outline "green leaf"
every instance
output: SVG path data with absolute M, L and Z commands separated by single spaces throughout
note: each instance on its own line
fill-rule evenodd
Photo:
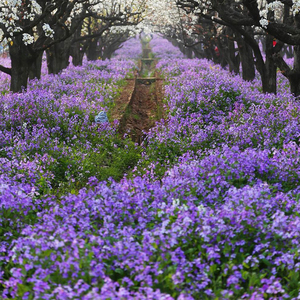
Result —
M 121 275 L 124 275 L 124 270 L 120 268 L 116 268 L 115 271 L 117 273 Z
M 272 266 L 272 262 L 271 264 L 267 259 L 263 258 L 261 261 L 266 265 L 268 266 Z
M 249 272 L 245 271 L 242 271 L 242 277 L 245 281 L 249 276 Z
M 29 291 L 30 291 L 30 287 L 27 286 L 23 284 L 18 284 L 18 296 L 23 296 L 24 294 L 25 293 Z
M 247 264 L 248 263 L 243 262 L 243 266 L 248 269 L 251 267 Z

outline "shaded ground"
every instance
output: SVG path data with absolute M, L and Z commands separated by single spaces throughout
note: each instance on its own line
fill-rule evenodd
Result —
M 157 74 L 155 71 L 155 63 L 154 59 L 142 59 L 140 62 L 140 70 L 133 87 L 129 84 L 124 90 L 124 91 L 120 97 L 116 102 L 116 107 L 118 106 L 119 113 L 125 111 L 120 119 L 119 132 L 122 134 L 128 133 L 135 142 L 140 144 L 151 127 L 155 126 L 155 122 L 163 117 L 162 100 L 163 93 L 162 84 L 162 79 L 158 78 Z M 132 88 L 134 89 L 130 100 L 128 97 Z M 118 115 L 117 110 L 114 116 Z M 147 77 L 153 74 L 153 77 Z
M 123 89 L 121 94 L 118 98 L 114 100 L 115 104 L 115 105 L 110 115 L 112 120 L 120 120 L 124 114 L 129 103 L 132 97 L 133 91 L 134 93 L 135 83 L 135 78 L 130 78 L 132 79 L 127 79 L 127 84 Z

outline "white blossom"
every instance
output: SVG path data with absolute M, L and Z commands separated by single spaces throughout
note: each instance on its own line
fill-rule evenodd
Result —
M 300 1 L 298 0 L 293 0 L 293 3 L 292 8 L 293 14 L 294 16 L 299 13 L 300 7 Z
M 49 26 L 49 24 L 44 23 L 42 27 L 43 31 L 44 31 L 46 36 L 52 38 L 54 37 L 54 33 L 55 33 L 53 29 Z
M 22 39 L 25 45 L 28 45 L 34 43 L 34 37 L 27 33 L 24 33 L 23 35 L 23 39 Z
M 262 27 L 266 29 L 269 23 L 267 19 L 263 18 L 262 19 L 261 18 L 259 22 Z

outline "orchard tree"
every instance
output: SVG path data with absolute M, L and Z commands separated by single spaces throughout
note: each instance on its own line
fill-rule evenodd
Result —
M 30 71 L 39 78 L 40 74 L 40 70 L 33 70 L 31 69 L 38 66 L 37 60 L 41 59 L 43 51 L 54 44 L 64 40 L 72 34 L 72 32 L 65 23 L 68 17 L 75 11 L 75 17 L 80 19 L 85 7 L 91 5 L 88 1 L 76 0 L 72 1 L 62 0 L 49 1 L 29 0 L 8 0 L 0 2 L 0 41 L 9 43 L 9 52 L 11 60 L 11 68 L 6 68 L 0 65 L 0 70 L 11 75 L 11 91 L 18 92 L 27 87 L 27 83 Z M 64 29 L 64 34 L 57 36 L 54 30 Z
M 197 19 L 197 17 L 192 15 L 191 16 L 187 15 L 184 11 L 180 11 L 173 0 L 167 0 L 163 1 L 148 1 L 148 5 L 149 5 L 147 18 L 143 22 L 142 24 L 144 32 L 157 32 L 161 34 L 175 45 L 186 55 L 191 57 L 191 49 L 185 45 L 189 35 L 191 34 L 193 25 Z
M 281 46 L 285 43 L 294 46 L 294 64 L 292 68 L 286 63 L 282 55 L 278 52 L 273 54 L 273 59 L 282 72 L 282 73 L 289 80 L 291 91 L 295 96 L 300 96 L 300 13 L 300 0 L 294 0 L 258 1 L 248 1 L 244 1 L 249 12 L 249 16 L 265 30 L 270 35 L 274 36 L 279 41 Z M 272 18 L 268 18 L 271 14 Z
M 154 13 L 147 20 L 149 27 L 154 31 L 160 32 L 165 37 L 178 47 L 188 57 L 193 57 L 193 52 L 196 57 L 212 59 L 223 66 L 229 65 L 231 71 L 239 73 L 240 57 L 242 55 L 247 58 L 243 61 L 248 62 L 246 71 L 246 63 L 243 64 L 243 75 L 245 80 L 252 80 L 255 75 L 254 62 L 250 47 L 237 47 L 238 44 L 232 30 L 226 26 L 214 22 L 208 18 L 204 18 L 200 15 L 191 13 L 193 10 L 183 10 L 179 9 L 174 0 L 170 0 L 156 3 Z M 207 7 L 206 15 L 215 16 L 215 12 Z M 239 39 L 239 44 L 244 46 L 243 40 Z M 239 52 L 245 50 L 240 54 Z
M 73 25 L 77 28 L 74 34 L 63 42 L 55 45 L 47 50 L 47 54 L 50 53 L 48 61 L 52 58 L 55 58 L 55 61 L 59 61 L 59 59 L 63 58 L 62 63 L 52 70 L 48 69 L 50 73 L 58 73 L 69 64 L 69 56 L 72 56 L 74 65 L 81 65 L 82 63 L 83 55 L 86 53 L 89 60 L 96 60 L 99 56 L 98 52 L 99 48 L 98 45 L 100 42 L 102 35 L 108 35 L 113 32 L 112 28 L 121 28 L 136 25 L 142 21 L 146 2 L 145 0 L 107 0 L 105 1 L 98 1 L 98 3 L 90 7 L 89 6 L 87 17 L 82 20 L 79 26 L 77 22 L 71 17 L 71 28 Z
M 282 72 L 289 80 L 292 93 L 297 96 L 300 94 L 300 61 L 299 57 L 300 53 L 300 18 L 299 14 L 300 4 L 300 0 L 253 0 L 233 1 L 225 0 L 221 1 L 215 0 L 208 1 L 202 0 L 177 0 L 177 5 L 186 11 L 199 14 L 205 18 L 209 18 L 213 21 L 231 28 L 234 32 L 239 34 L 252 49 L 255 57 L 257 70 L 261 74 L 263 89 L 266 92 L 276 92 L 276 65 L 282 70 Z M 280 52 L 284 43 L 290 45 L 294 45 L 294 67 L 290 68 L 286 63 Z M 258 41 L 255 37 L 255 32 L 259 30 L 266 32 L 265 41 L 265 49 L 266 59 L 264 59 Z M 208 9 L 215 10 L 215 16 L 207 16 Z M 274 37 L 278 40 L 275 47 L 274 43 Z
M 137 16 L 144 8 L 145 0 L 132 0 L 130 1 L 112 0 L 28 0 L 6 0 L 0 2 L 0 42 L 8 43 L 11 62 L 11 69 L 0 65 L 0 70 L 11 76 L 11 91 L 18 92 L 27 87 L 27 83 L 29 76 L 39 78 L 42 53 L 49 48 L 47 55 L 48 59 L 48 68 L 50 72 L 56 73 L 67 65 L 70 43 L 73 36 L 83 24 L 83 20 L 90 16 L 102 19 L 108 27 L 121 24 L 124 20 L 128 20 L 132 15 Z M 138 3 L 136 6 L 139 10 L 133 13 L 130 11 L 136 2 Z M 68 42 L 64 43 L 69 38 Z
M 112 55 L 117 49 L 121 48 L 123 43 L 127 40 L 134 35 L 136 35 L 136 31 L 131 29 L 128 27 L 113 27 L 106 31 L 105 31 L 103 35 L 102 34 L 98 40 L 97 48 L 98 54 L 98 55 L 102 60 L 109 59 L 110 59 Z
M 273 47 L 273 36 L 267 35 L 266 39 L 267 50 L 265 60 L 258 41 L 255 37 L 256 27 L 261 28 L 260 23 L 256 26 L 248 15 L 249 11 L 243 3 L 245 1 L 231 1 L 227 0 L 221 1 L 214 0 L 210 1 L 202 0 L 176 0 L 177 5 L 188 13 L 196 14 L 203 19 L 207 19 L 232 30 L 234 38 L 238 44 L 241 61 L 243 68 L 243 74 L 247 74 L 248 65 L 250 66 L 253 79 L 253 69 L 249 60 L 249 63 L 244 63 L 246 58 L 253 57 L 252 52 L 254 55 L 256 67 L 261 76 L 263 91 L 276 93 L 276 68 L 272 56 L 275 51 L 279 51 L 278 46 L 275 50 Z M 268 18 L 272 19 L 272 13 L 269 13 Z M 249 45 L 252 50 L 250 52 Z
M 117 46 L 118 42 L 123 43 L 129 36 L 129 27 L 134 31 L 134 27 L 142 21 L 146 10 L 146 1 L 121 1 L 122 5 L 119 5 L 119 1 L 111 1 L 109 5 L 99 5 L 95 7 L 95 13 L 84 22 L 81 33 L 81 36 L 75 39 L 74 42 L 81 42 L 82 47 L 86 52 L 88 60 L 95 60 L 103 55 L 104 47 L 108 52 L 109 44 L 112 48 Z M 107 47 L 103 44 L 107 42 Z

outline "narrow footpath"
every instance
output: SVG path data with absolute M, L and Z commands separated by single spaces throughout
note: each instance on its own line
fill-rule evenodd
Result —
M 163 96 L 162 87 L 163 79 L 159 78 L 159 74 L 156 70 L 156 59 L 154 59 L 148 43 L 147 44 L 143 43 L 143 52 L 142 59 L 139 60 L 138 69 L 133 79 L 129 79 L 128 84 L 124 91 L 116 102 L 116 106 L 119 111 L 114 113 L 116 118 L 119 114 L 120 125 L 119 123 L 119 133 L 123 134 L 128 133 L 134 142 L 141 144 L 150 128 L 154 126 L 156 121 L 161 119 L 163 116 L 163 107 L 162 100 Z

